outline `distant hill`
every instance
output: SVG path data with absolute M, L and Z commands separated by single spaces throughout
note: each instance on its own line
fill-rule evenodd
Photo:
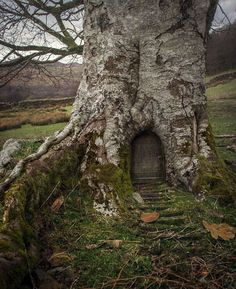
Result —
M 207 46 L 207 56 L 206 60 L 207 66 L 207 74 L 212 75 L 218 73 L 236 68 L 236 22 L 231 25 L 224 27 L 221 32 L 214 32 L 210 34 L 209 39 Z
M 5 86 L 0 89 L 0 102 L 8 102 L 12 103 L 17 102 L 24 100 L 45 99 L 65 98 L 70 97 L 70 98 L 75 96 L 81 78 L 82 72 L 82 65 L 77 63 L 71 65 L 60 63 L 55 63 L 43 67 L 43 72 L 35 68 L 27 68 L 22 71 L 18 76 L 11 81 Z
M 75 64 L 69 65 L 58 62 L 54 64 L 46 65 L 43 73 L 34 68 L 26 68 L 14 79 L 5 86 L 0 89 L 0 102 L 8 102 L 13 103 L 26 100 L 45 99 L 70 98 L 75 96 L 82 74 L 82 64 Z M 211 75 L 236 68 L 236 22 L 229 27 L 225 27 L 223 31 L 210 33 L 209 40 L 207 46 L 207 55 L 206 59 L 207 67 L 207 74 Z

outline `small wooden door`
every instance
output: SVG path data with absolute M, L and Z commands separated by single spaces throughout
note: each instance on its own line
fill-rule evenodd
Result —
M 160 139 L 158 136 L 151 132 L 144 132 L 136 137 L 132 143 L 132 160 L 131 169 L 132 179 L 134 183 L 139 182 L 144 182 L 150 180 L 156 180 L 164 178 L 164 160 L 162 147 Z

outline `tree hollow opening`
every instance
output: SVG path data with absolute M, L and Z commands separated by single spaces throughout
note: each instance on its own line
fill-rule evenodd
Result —
M 131 174 L 133 183 L 144 183 L 152 181 L 160 181 L 164 180 L 165 176 L 164 154 L 162 144 L 160 139 L 154 132 L 146 131 L 136 136 L 132 142 L 131 147 Z

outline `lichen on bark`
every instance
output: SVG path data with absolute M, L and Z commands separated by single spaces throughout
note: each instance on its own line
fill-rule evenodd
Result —
M 210 21 L 217 4 L 216 0 L 169 1 L 141 0 L 126 1 L 120 0 L 85 0 L 84 46 L 84 71 L 69 123 L 64 130 L 47 139 L 38 152 L 21 161 L 1 187 L 2 191 L 10 188 L 5 193 L 4 223 L 0 237 L 5 247 L 0 258 L 2 285 L 4 289 L 12 278 L 16 278 L 12 288 L 22 280 L 28 269 L 24 257 L 29 255 L 29 250 L 32 239 L 28 237 L 26 228 L 33 227 L 32 221 L 39 208 L 59 181 L 61 189 L 70 188 L 80 182 L 80 190 L 85 194 L 90 194 L 94 199 L 94 208 L 108 215 L 116 215 L 125 204 L 124 200 L 132 191 L 130 172 L 130 146 L 135 136 L 146 130 L 154 132 L 161 139 L 165 156 L 166 181 L 174 185 L 182 184 L 190 190 L 197 192 L 205 188 L 212 189 L 211 180 L 216 184 L 220 179 L 226 187 L 230 183 L 221 170 L 210 134 L 204 90 L 205 60 L 205 45 Z M 14 257 L 8 265 L 16 269 L 7 274 L 5 263 L 9 254 Z M 15 242 L 11 229 L 16 225 L 20 242 Z M 22 177 L 12 183 L 23 172 Z M 16 246 L 14 255 L 12 244 Z M 214 176 L 215 171 L 220 175 Z M 207 171 L 207 178 L 203 175 Z M 36 229 L 33 236 L 37 236 Z

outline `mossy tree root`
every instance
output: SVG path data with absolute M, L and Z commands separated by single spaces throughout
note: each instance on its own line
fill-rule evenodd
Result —
M 23 170 L 26 164 L 38 159 L 45 154 L 46 154 L 51 147 L 59 143 L 72 133 L 74 126 L 73 122 L 69 122 L 68 124 L 61 132 L 57 132 L 53 135 L 47 138 L 46 139 L 42 145 L 41 145 L 36 153 L 34 153 L 19 161 L 13 169 L 9 176 L 0 184 L 0 194 L 2 194 L 9 186 L 12 183 L 19 177 Z
M 130 176 L 130 154 L 129 149 L 122 147 L 119 151 L 120 162 L 116 165 L 108 162 L 104 153 L 105 147 L 99 144 L 97 139 L 103 136 L 97 132 L 92 132 L 88 129 L 86 133 L 82 135 L 77 139 L 70 137 L 67 138 L 55 147 L 51 149 L 39 159 L 32 161 L 25 166 L 25 172 L 5 191 L 3 216 L 2 217 L 3 223 L 0 227 L 0 289 L 11 289 L 19 287 L 24 278 L 37 263 L 40 253 L 40 244 L 38 240 L 38 231 L 36 217 L 40 214 L 39 209 L 45 202 L 52 191 L 56 189 L 59 193 L 67 192 L 79 184 L 79 188 L 82 193 L 89 194 L 94 201 L 93 205 L 95 210 L 105 214 L 112 215 L 117 214 L 125 208 L 125 200 L 132 191 L 132 186 Z M 99 161 L 99 158 L 103 158 L 103 162 Z M 50 205 L 50 201 L 46 205 Z M 39 153 L 35 155 L 38 157 Z
M 6 289 L 19 288 L 21 283 L 25 277 L 37 263 L 40 255 L 40 243 L 38 239 L 38 231 L 36 218 L 40 213 L 39 209 L 45 202 L 50 194 L 56 187 L 59 192 L 67 191 L 74 187 L 76 183 L 78 183 L 81 161 L 85 152 L 83 144 L 79 146 L 71 141 L 70 145 L 67 143 L 62 144 L 54 150 L 50 150 L 46 156 L 27 165 L 26 172 L 17 179 L 5 193 L 4 200 L 4 208 L 2 218 L 2 224 L 0 224 L 0 289 Z

